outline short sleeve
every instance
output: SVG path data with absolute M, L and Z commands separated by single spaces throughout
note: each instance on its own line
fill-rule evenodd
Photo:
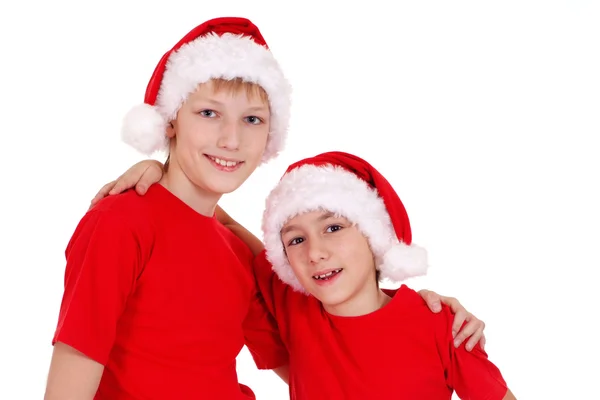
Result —
M 270 312 L 277 320 L 280 324 L 284 321 L 278 314 L 281 308 L 280 304 L 285 302 L 286 293 L 289 288 L 290 287 L 281 281 L 273 270 L 271 265 L 266 256 L 266 250 L 264 250 L 254 258 L 253 268 L 257 283 L 265 303 Z
M 266 363 L 260 362 L 261 358 L 269 361 L 270 365 L 278 364 L 273 368 L 287 364 L 289 361 L 289 355 L 284 340 L 286 327 L 281 325 L 285 323 L 285 318 L 278 318 L 277 311 L 281 308 L 276 305 L 284 300 L 284 288 L 272 269 L 270 262 L 266 259 L 266 253 L 264 250 L 254 258 L 253 267 L 253 271 L 256 282 L 257 289 L 251 309 L 252 319 L 256 326 L 257 321 L 261 321 L 262 326 L 258 330 L 254 328 L 255 335 L 260 346 L 255 346 L 255 350 L 248 346 L 253 355 L 258 367 Z M 266 354 L 268 357 L 261 357 L 261 354 Z
M 451 332 L 453 317 L 449 310 L 445 309 L 447 316 L 443 336 L 441 346 L 443 349 L 442 353 L 445 360 L 447 382 L 448 386 L 452 388 L 461 399 L 486 400 L 499 400 L 503 399 L 508 390 L 506 383 L 499 369 L 488 359 L 488 355 L 478 344 L 470 352 L 465 349 L 464 342 L 459 348 L 455 348 Z
M 256 290 L 251 301 L 249 311 L 244 323 L 244 334 L 247 346 L 255 362 L 258 369 L 273 369 L 288 364 L 289 360 L 288 352 L 281 339 L 279 330 L 276 321 L 267 308 L 263 297 L 260 291 Z
M 288 351 L 283 343 L 278 325 L 274 315 L 273 295 L 269 279 L 265 274 L 264 268 L 271 268 L 263 263 L 268 263 L 265 257 L 263 251 L 255 258 L 253 268 L 254 275 L 256 282 L 256 288 L 245 325 L 247 345 L 259 369 L 272 369 L 287 364 L 289 361 Z
M 129 296 L 132 292 L 141 267 L 139 242 L 134 233 L 118 215 L 108 211 L 91 210 L 82 218 L 69 242 L 66 251 L 66 263 L 63 298 L 61 304 L 58 323 L 52 343 L 61 342 L 70 346 L 103 365 L 107 363 L 116 336 L 117 324 Z

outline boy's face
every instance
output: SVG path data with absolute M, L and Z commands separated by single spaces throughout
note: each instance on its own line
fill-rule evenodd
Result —
M 189 96 L 180 109 L 175 120 L 167 130 L 168 137 L 171 139 L 169 172 L 172 168 L 179 169 L 194 185 L 210 193 L 221 194 L 232 192 L 240 186 L 259 165 L 266 146 L 269 130 L 270 111 L 268 103 L 259 95 L 243 89 L 235 90 L 215 89 L 213 81 L 200 85 L 196 91 Z
M 315 211 L 299 215 L 288 221 L 282 229 L 281 234 L 283 245 L 292 268 L 302 286 L 325 305 L 331 307 L 346 307 L 361 298 L 364 293 L 378 288 L 376 280 L 376 270 L 373 255 L 367 240 L 357 227 L 343 217 L 336 217 L 332 213 L 323 211 Z

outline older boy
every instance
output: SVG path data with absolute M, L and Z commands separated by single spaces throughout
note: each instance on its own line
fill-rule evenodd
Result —
M 290 87 L 256 26 L 243 18 L 217 18 L 197 26 L 162 57 L 149 82 L 144 102 L 126 116 L 123 134 L 126 141 L 147 154 L 164 148 L 169 151 L 169 167 L 159 184 L 152 187 L 143 198 L 132 192 L 104 199 L 82 218 L 66 249 L 65 289 L 60 311 L 45 399 L 254 399 L 252 391 L 237 381 L 235 358 L 245 343 L 250 349 L 259 368 L 285 370 L 288 354 L 280 341 L 277 329 L 256 287 L 251 265 L 253 256 L 247 246 L 214 218 L 215 208 L 221 196 L 238 188 L 261 163 L 275 156 L 283 144 L 288 125 Z

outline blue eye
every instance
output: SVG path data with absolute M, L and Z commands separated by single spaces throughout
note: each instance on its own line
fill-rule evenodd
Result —
M 246 122 L 247 122 L 253 125 L 257 125 L 263 123 L 262 119 L 258 118 L 260 117 L 253 116 L 249 116 L 245 118 Z
M 216 117 L 216 112 L 213 110 L 208 109 L 204 110 L 201 110 L 199 114 L 207 118 L 212 118 Z

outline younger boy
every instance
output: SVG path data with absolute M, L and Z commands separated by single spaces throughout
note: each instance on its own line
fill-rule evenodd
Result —
M 237 381 L 235 358 L 246 343 L 259 368 L 270 369 L 287 366 L 287 353 L 280 341 L 276 325 L 270 316 L 256 287 L 251 265 L 253 256 L 245 244 L 218 222 L 214 215 L 216 205 L 221 196 L 238 188 L 261 163 L 275 156 L 282 147 L 288 125 L 290 87 L 256 26 L 243 18 L 218 18 L 206 22 L 195 28 L 162 57 L 148 85 L 144 104 L 133 109 L 126 117 L 123 134 L 126 141 L 146 154 L 168 148 L 170 164 L 159 185 L 154 185 L 143 198 L 132 192 L 103 199 L 81 219 L 66 249 L 65 289 L 60 311 L 45 399 L 254 399 L 252 391 Z
M 426 273 L 428 256 L 424 250 L 412 244 L 411 229 L 408 216 L 400 199 L 388 181 L 366 161 L 347 153 L 331 152 L 300 161 L 290 166 L 278 185 L 267 198 L 263 221 L 265 253 L 255 261 L 255 272 L 264 297 L 278 323 L 281 335 L 290 355 L 290 393 L 292 399 L 406 399 L 449 400 L 454 392 L 462 399 L 514 399 L 498 369 L 487 359 L 487 355 L 479 345 L 470 352 L 452 345 L 452 316 L 446 306 L 439 314 L 431 313 L 418 294 L 403 284 L 398 290 L 381 290 L 378 283 L 381 278 L 396 282 Z M 273 277 L 273 269 L 279 279 Z

